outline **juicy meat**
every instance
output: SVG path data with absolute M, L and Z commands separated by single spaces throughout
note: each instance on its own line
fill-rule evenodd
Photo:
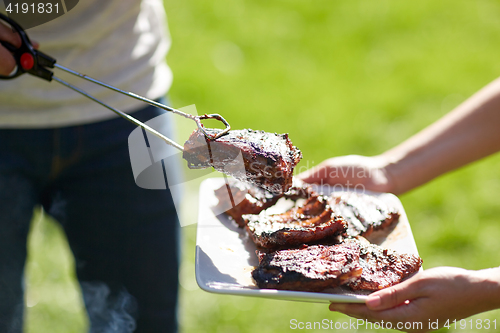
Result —
M 275 195 L 259 187 L 254 186 L 238 181 L 229 181 L 214 192 L 219 201 L 217 207 L 225 210 L 225 211 L 240 227 L 244 227 L 246 225 L 241 215 L 248 214 L 258 214 L 263 210 L 275 204 L 281 196 L 279 195 Z
M 391 207 L 381 200 L 373 196 L 365 194 L 353 192 L 346 192 L 341 194 L 334 194 L 331 196 L 330 203 L 334 210 L 346 220 L 348 226 L 347 231 L 347 236 L 356 236 L 360 235 L 366 237 L 375 230 L 379 230 L 388 227 L 399 220 L 400 214 L 396 207 Z
M 226 134 L 214 140 L 207 139 L 198 128 L 191 135 L 184 145 L 183 158 L 187 160 L 189 168 L 199 168 L 214 167 L 216 170 L 232 176 L 237 179 L 254 184 L 275 193 L 283 193 L 292 187 L 292 180 L 293 170 L 302 157 L 300 150 L 293 146 L 286 133 L 281 135 L 248 129 L 230 131 Z
M 354 290 L 371 290 L 373 291 L 381 289 L 397 284 L 410 275 L 417 272 L 420 268 L 423 260 L 418 256 L 406 254 L 398 254 L 397 252 L 369 243 L 366 240 L 366 243 L 361 243 L 359 259 L 359 262 L 363 270 L 361 276 L 357 279 L 351 282 L 347 285 Z
M 259 288 L 274 289 L 283 289 L 301 291 L 321 291 L 328 288 L 345 285 L 354 290 L 368 290 L 373 291 L 388 287 L 400 282 L 406 277 L 419 270 L 422 262 L 420 258 L 413 255 L 401 254 L 353 239 L 349 239 L 340 244 L 327 246 L 323 245 L 305 246 L 299 249 L 288 249 L 267 253 L 258 253 L 259 259 L 259 266 L 252 272 L 252 276 Z
M 287 192 L 283 193 L 282 197 L 296 201 L 299 199 L 307 199 L 311 197 L 316 196 L 319 194 L 313 190 L 311 186 L 304 183 L 303 184 L 297 185 L 292 186 Z
M 340 217 L 336 215 L 328 204 L 328 197 L 317 195 L 311 197 L 301 206 L 293 208 L 281 214 L 269 215 L 243 215 L 243 219 L 246 223 L 246 228 L 247 232 L 257 246 L 265 248 L 279 248 L 288 247 L 315 242 L 320 240 L 329 239 L 345 231 L 346 227 L 345 221 Z
M 259 259 L 259 266 L 252 272 L 252 276 L 259 288 L 274 289 L 281 289 L 303 291 L 320 291 L 325 289 L 342 285 L 360 276 L 362 272 L 362 268 L 359 264 L 359 247 L 355 244 L 329 246 L 317 245 L 309 246 L 299 249 L 289 249 L 268 253 L 258 253 Z
M 240 227 L 244 227 L 246 224 L 241 215 L 250 214 L 257 214 L 275 204 L 282 197 L 293 200 L 306 199 L 316 194 L 310 186 L 294 186 L 284 193 L 278 194 L 270 192 L 258 187 L 239 181 L 231 180 L 213 192 L 219 201 L 217 207 L 224 210 Z

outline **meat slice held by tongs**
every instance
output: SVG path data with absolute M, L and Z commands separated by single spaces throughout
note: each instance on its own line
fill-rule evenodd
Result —
M 183 157 L 187 160 L 189 168 L 201 168 L 212 167 L 216 170 L 232 176 L 237 179 L 256 185 L 274 193 L 284 193 L 292 187 L 293 170 L 302 157 L 300 150 L 293 146 L 287 134 L 279 134 L 247 129 L 230 131 L 212 140 L 199 129 L 194 131 L 184 145 Z M 206 130 L 210 133 L 219 134 L 221 130 Z

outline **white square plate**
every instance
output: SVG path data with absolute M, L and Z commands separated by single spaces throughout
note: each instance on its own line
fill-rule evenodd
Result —
M 250 274 L 258 264 L 258 259 L 255 253 L 257 247 L 246 234 L 245 230 L 240 228 L 223 213 L 218 215 L 214 208 L 218 202 L 213 191 L 225 184 L 224 178 L 211 178 L 201 182 L 199 196 L 199 211 L 197 231 L 196 262 L 196 277 L 198 285 L 205 291 L 223 294 L 242 295 L 302 301 L 328 303 L 333 302 L 350 302 L 363 303 L 368 292 L 354 292 L 344 288 L 337 288 L 322 292 L 306 292 L 266 289 L 259 289 L 255 284 Z M 368 238 L 371 242 L 399 252 L 418 255 L 417 249 L 406 214 L 399 199 L 392 194 L 366 192 L 394 206 L 398 207 L 401 214 L 399 221 L 396 226 L 385 230 L 372 233 Z M 326 192 L 321 188 L 315 188 L 320 192 Z

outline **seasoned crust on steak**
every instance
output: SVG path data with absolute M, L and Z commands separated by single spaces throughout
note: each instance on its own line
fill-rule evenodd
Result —
M 246 223 L 246 229 L 251 238 L 257 246 L 265 248 L 275 248 L 292 247 L 297 245 L 306 244 L 333 237 L 345 231 L 346 227 L 345 221 L 340 217 L 336 215 L 328 205 L 328 197 L 316 195 L 311 197 L 301 206 L 295 207 L 281 214 L 269 215 L 243 215 L 243 219 Z
M 363 270 L 361 276 L 357 279 L 351 282 L 347 285 L 354 290 L 369 290 L 376 291 L 396 284 L 400 282 L 405 278 L 417 272 L 420 268 L 423 260 L 418 256 L 407 254 L 400 254 L 395 251 L 389 249 L 385 249 L 379 246 L 367 242 L 362 243 L 352 240 L 346 240 L 346 243 L 355 242 L 361 244 L 360 249 L 359 262 Z
M 183 158 L 187 160 L 189 168 L 204 168 L 212 166 L 218 171 L 228 174 L 240 180 L 254 184 L 275 193 L 283 193 L 292 187 L 293 170 L 302 157 L 300 150 L 293 146 L 287 134 L 268 133 L 263 131 L 255 131 L 250 129 L 230 131 L 226 134 L 214 140 L 208 139 L 198 128 L 191 135 L 184 145 Z
M 362 193 L 352 192 L 347 192 L 340 194 L 332 194 L 329 202 L 333 209 L 347 221 L 347 235 L 352 237 L 360 235 L 364 237 L 369 236 L 373 231 L 383 229 L 388 227 L 399 220 L 400 214 L 396 207 L 392 207 L 388 205 L 383 201 L 373 196 Z
M 416 272 L 421 268 L 422 260 L 417 256 L 397 253 L 366 242 L 362 242 L 356 239 L 348 239 L 340 244 L 326 246 L 320 245 L 305 246 L 299 249 L 288 249 L 267 253 L 258 253 L 259 259 L 259 266 L 252 272 L 252 276 L 259 288 L 274 289 L 283 289 L 299 291 L 321 291 L 328 288 L 345 285 L 354 290 L 364 290 L 373 291 L 388 287 L 401 282 L 406 277 Z
M 272 289 L 281 289 L 303 291 L 318 291 L 342 285 L 358 277 L 362 272 L 359 262 L 359 247 L 355 244 L 342 245 L 336 246 L 329 246 L 317 245 L 309 246 L 299 249 L 289 249 L 268 253 L 258 253 L 259 259 L 259 266 L 252 272 L 252 276 L 259 288 Z

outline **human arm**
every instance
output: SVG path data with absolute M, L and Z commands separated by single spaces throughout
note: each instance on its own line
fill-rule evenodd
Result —
M 407 330 L 405 331 L 425 332 L 438 327 L 429 327 L 429 322 L 433 323 L 437 321 L 437 326 L 441 327 L 447 322 L 451 324 L 455 320 L 459 320 L 478 313 L 500 308 L 500 268 L 496 268 L 474 271 L 451 267 L 437 267 L 419 273 L 407 280 L 394 286 L 370 294 L 364 304 L 338 304 L 333 302 L 330 306 L 330 310 L 344 313 L 350 316 L 377 322 L 391 322 L 395 329 L 398 323 L 422 323 L 422 330 Z
M 397 146 L 377 156 L 372 157 L 352 156 L 339 157 L 326 160 L 316 167 L 297 176 L 306 182 L 347 185 L 347 181 L 354 185 L 360 184 L 371 190 L 401 194 L 421 185 L 440 175 L 492 154 L 500 150 L 500 78 L 485 87 L 445 116 Z M 348 172 L 334 172 L 339 170 Z

